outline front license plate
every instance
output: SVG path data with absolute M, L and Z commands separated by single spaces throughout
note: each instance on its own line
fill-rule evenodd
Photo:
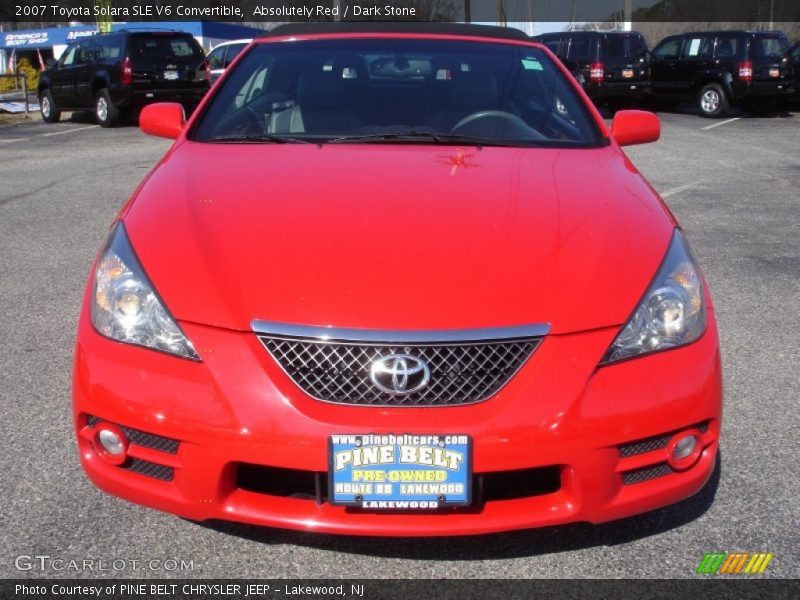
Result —
M 770 77 L 779 77 L 780 74 L 779 69 L 770 69 L 769 72 Z
M 622 74 L 623 78 L 633 78 L 634 74 L 634 71 L 630 69 L 622 70 Z
M 164 79 L 167 80 L 177 80 L 178 78 L 178 72 L 176 71 L 164 71 Z
M 470 504 L 472 475 L 471 456 L 471 439 L 465 435 L 364 434 L 348 435 L 330 435 L 329 442 L 329 499 L 333 505 L 353 506 L 368 510 L 386 511 L 399 510 L 409 511 L 438 509 L 450 506 L 462 506 Z

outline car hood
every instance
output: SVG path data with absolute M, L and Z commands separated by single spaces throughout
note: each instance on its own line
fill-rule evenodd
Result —
M 238 330 L 249 330 L 253 320 L 367 329 L 458 329 L 548 323 L 555 334 L 622 324 L 628 318 L 666 253 L 674 223 L 661 201 L 619 149 L 459 148 L 431 145 L 259 145 L 202 144 L 186 141 L 176 145 L 153 171 L 123 215 L 130 240 L 149 277 L 177 319 Z

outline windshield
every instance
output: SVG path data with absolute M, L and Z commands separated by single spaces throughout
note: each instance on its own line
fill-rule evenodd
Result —
M 445 40 L 392 38 L 388 39 L 346 39 L 263 43 L 253 47 L 226 79 L 198 121 L 190 137 L 196 141 L 284 141 L 405 143 L 473 143 L 485 145 L 559 145 L 583 147 L 603 143 L 603 138 L 582 101 L 559 69 L 537 48 L 505 44 Z

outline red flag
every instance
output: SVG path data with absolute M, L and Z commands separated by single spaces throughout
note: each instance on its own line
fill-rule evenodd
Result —
M 36 52 L 38 57 L 40 67 L 40 71 L 41 71 L 45 70 L 45 63 L 42 56 L 40 49 L 37 48 Z

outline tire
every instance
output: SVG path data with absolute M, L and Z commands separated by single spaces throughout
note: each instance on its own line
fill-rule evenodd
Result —
M 710 118 L 716 118 L 724 116 L 727 112 L 729 108 L 729 101 L 725 91 L 722 86 L 716 83 L 709 83 L 702 87 L 697 96 L 697 106 L 702 116 Z
M 99 126 L 106 128 L 116 125 L 119 120 L 120 115 L 120 111 L 112 101 L 107 89 L 103 88 L 97 92 L 95 102 L 95 117 Z
M 40 111 L 43 121 L 50 123 L 58 123 L 61 117 L 61 112 L 57 107 L 52 97 L 52 92 L 48 89 L 46 89 L 41 92 L 39 100 L 40 104 Z

